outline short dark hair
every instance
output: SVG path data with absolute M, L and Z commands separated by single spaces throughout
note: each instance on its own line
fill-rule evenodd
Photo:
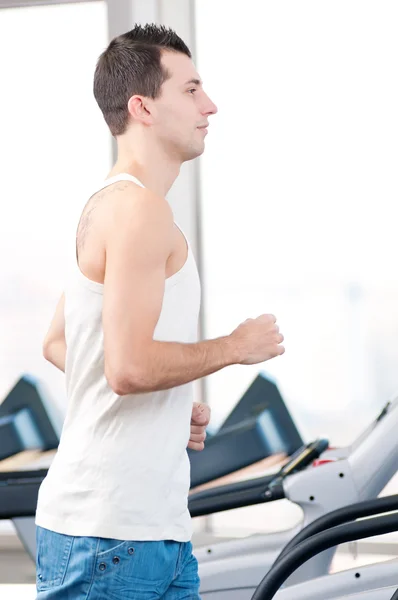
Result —
M 190 58 L 192 57 L 190 50 L 180 37 L 172 29 L 153 24 L 148 24 L 144 26 L 137 25 L 131 30 L 113 39 L 99 58 L 95 69 L 93 90 L 95 98 L 103 114 L 105 120 L 113 136 L 118 136 L 125 132 L 128 122 L 128 100 L 134 93 L 155 99 L 160 95 L 161 85 L 171 76 L 161 64 L 161 51 L 166 50 L 183 53 Z

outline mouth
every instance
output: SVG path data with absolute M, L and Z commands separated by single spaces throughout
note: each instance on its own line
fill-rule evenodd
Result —
M 206 134 L 208 133 L 208 125 L 206 125 L 204 126 L 199 127 L 197 128 Z

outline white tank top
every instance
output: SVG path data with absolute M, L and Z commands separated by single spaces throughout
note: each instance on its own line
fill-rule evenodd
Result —
M 186 450 L 190 435 L 190 421 L 193 398 L 193 383 L 168 390 L 120 397 L 113 392 L 104 375 L 103 331 L 102 326 L 103 285 L 86 278 L 76 264 L 74 275 L 65 290 L 65 332 L 67 348 L 65 371 L 68 404 L 58 451 L 40 488 L 36 517 L 37 525 L 66 535 L 103 537 L 124 540 L 164 540 L 189 541 L 192 533 L 191 521 L 187 506 L 190 478 L 190 465 Z M 188 343 L 197 342 L 200 301 L 200 281 L 191 248 L 188 242 L 188 257 L 182 269 L 166 280 L 162 309 L 154 336 L 155 340 Z M 139 181 L 126 173 L 104 181 L 97 191 L 120 180 L 130 180 L 143 187 Z

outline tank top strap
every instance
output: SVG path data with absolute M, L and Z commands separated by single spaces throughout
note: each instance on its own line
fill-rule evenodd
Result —
M 128 173 L 120 173 L 103 181 L 98 190 L 96 191 L 100 191 L 102 189 L 119 181 L 130 181 L 143 188 L 145 187 L 135 176 L 131 175 Z

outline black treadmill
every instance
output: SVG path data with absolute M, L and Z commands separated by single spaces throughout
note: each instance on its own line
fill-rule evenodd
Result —
M 247 466 L 276 453 L 282 453 L 296 457 L 297 451 L 302 456 L 303 442 L 275 383 L 263 374 L 259 374 L 228 417 L 218 433 L 210 438 L 202 452 L 190 452 L 191 468 L 191 487 L 207 482 Z M 35 531 L 34 522 L 39 488 L 47 472 L 47 468 L 37 469 L 20 470 L 0 472 L 0 519 L 12 519 L 26 550 L 33 558 L 35 554 Z M 199 516 L 238 506 L 246 506 L 276 498 L 277 486 L 273 486 L 272 498 L 264 498 L 262 494 L 258 495 L 258 489 L 263 489 L 265 484 L 287 472 L 286 468 L 272 477 L 215 489 L 192 495 L 188 501 L 192 516 Z M 37 431 L 41 432 L 40 450 L 54 450 L 58 445 L 58 437 L 44 408 L 38 382 L 28 377 L 22 377 L 2 404 L 8 411 L 8 418 L 21 410 L 29 410 L 38 423 Z M 14 442 L 21 440 L 21 435 L 16 435 L 14 426 Z M 306 456 L 312 456 L 308 451 L 308 446 L 304 446 Z M 19 441 L 19 451 L 25 447 Z M 5 455 L 10 456 L 10 445 L 8 452 L 4 451 Z
M 281 469 L 268 476 L 217 487 L 192 494 L 188 499 L 188 507 L 192 518 L 241 507 L 278 500 L 284 498 L 283 480 L 290 475 L 307 467 L 328 448 L 328 440 L 321 439 L 302 446 Z M 19 522 L 18 530 L 21 540 L 30 556 L 34 559 L 35 551 L 35 536 L 34 519 L 37 503 L 38 494 L 40 486 L 47 473 L 47 469 L 0 472 L 0 519 L 12 519 L 14 523 Z
M 283 454 L 289 457 L 303 445 L 303 440 L 275 382 L 266 373 L 260 373 L 253 381 L 214 436 L 207 437 L 204 450 L 200 452 L 188 450 L 191 466 L 191 489 L 198 486 L 244 468 L 270 456 L 277 454 Z
M 272 455 L 282 453 L 288 456 L 294 453 L 304 442 L 288 410 L 276 384 L 266 374 L 259 374 L 251 384 L 215 435 L 208 437 L 203 451 L 199 452 L 187 449 L 191 465 L 191 489 L 248 466 Z M 62 426 L 62 416 L 56 413 L 56 407 L 44 390 L 40 381 L 29 375 L 23 375 L 15 385 L 0 405 L 0 461 L 30 449 L 35 449 L 44 451 L 57 449 Z

